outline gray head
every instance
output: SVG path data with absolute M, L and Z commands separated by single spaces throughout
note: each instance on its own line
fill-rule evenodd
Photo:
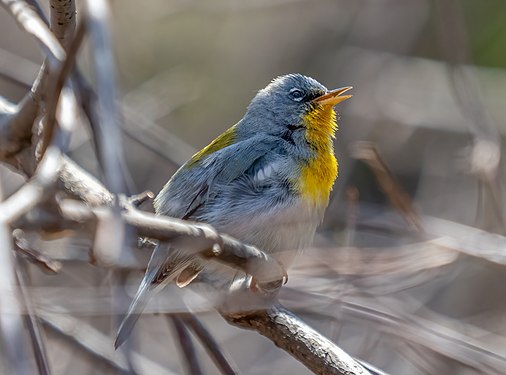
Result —
M 243 132 L 249 133 L 249 131 L 257 132 L 261 130 L 271 134 L 275 134 L 286 131 L 286 127 L 299 125 L 304 117 L 314 108 L 314 104 L 313 100 L 327 93 L 327 88 L 312 78 L 299 74 L 289 74 L 275 78 L 267 87 L 258 92 L 251 102 L 245 115 L 239 126 Z

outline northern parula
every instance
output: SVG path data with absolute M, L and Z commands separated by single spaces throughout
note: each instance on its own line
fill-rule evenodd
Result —
M 243 118 L 198 152 L 177 171 L 155 198 L 154 205 L 158 214 L 208 223 L 220 231 L 258 248 L 275 257 L 286 267 L 293 256 L 286 255 L 310 245 L 329 200 L 329 195 L 338 172 L 338 167 L 333 148 L 333 140 L 337 126 L 334 105 L 351 97 L 343 94 L 352 87 L 346 87 L 330 91 L 314 79 L 298 74 L 289 74 L 275 79 L 266 87 L 258 92 L 249 105 Z M 181 287 L 189 284 L 203 268 L 204 264 L 198 257 L 185 254 L 165 243 L 157 246 L 153 253 L 143 280 L 119 330 L 115 344 L 116 348 L 126 340 L 154 288 L 174 280 Z

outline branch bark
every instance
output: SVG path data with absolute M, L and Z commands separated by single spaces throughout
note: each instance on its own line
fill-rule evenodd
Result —
M 227 314 L 223 316 L 229 323 L 245 329 L 251 329 L 270 339 L 275 344 L 296 358 L 316 374 L 332 375 L 336 374 L 369 374 L 362 366 L 346 353 L 332 342 L 314 330 L 289 311 L 280 305 L 276 305 L 266 310 L 241 314 Z

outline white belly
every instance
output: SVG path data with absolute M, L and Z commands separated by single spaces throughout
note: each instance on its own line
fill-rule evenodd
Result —
M 248 244 L 250 244 L 272 255 L 282 263 L 287 268 L 299 251 L 307 247 L 312 243 L 315 231 L 323 216 L 324 208 L 319 208 L 300 200 L 299 202 L 286 208 L 280 210 L 279 207 L 269 212 L 242 218 L 227 228 L 218 228 L 226 233 Z

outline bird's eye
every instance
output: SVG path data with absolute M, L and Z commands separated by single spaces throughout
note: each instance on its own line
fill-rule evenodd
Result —
M 297 88 L 294 88 L 290 90 L 289 95 L 292 100 L 297 101 L 301 101 L 304 97 L 305 95 L 303 91 Z

